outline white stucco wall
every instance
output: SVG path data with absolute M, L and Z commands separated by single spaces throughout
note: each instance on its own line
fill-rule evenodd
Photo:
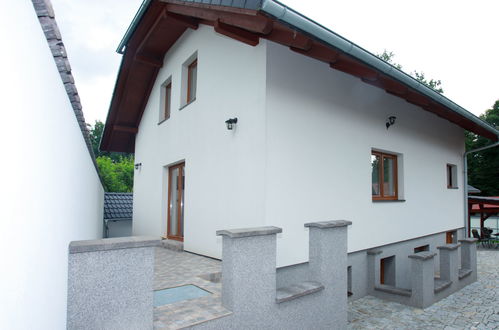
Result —
M 462 155 L 464 151 L 463 130 L 449 122 L 376 88 L 364 83 L 360 79 L 329 68 L 327 64 L 295 53 L 284 47 L 268 42 L 268 67 L 266 107 L 267 164 L 266 173 L 266 224 L 282 227 L 284 232 L 278 242 L 278 264 L 285 265 L 308 260 L 308 235 L 303 226 L 304 222 L 344 219 L 353 221 L 349 231 L 349 252 L 355 251 L 456 228 L 463 227 Z M 370 157 L 373 148 L 402 154 L 402 163 L 399 159 L 400 184 L 405 202 L 373 203 L 371 195 L 371 170 Z M 456 164 L 458 168 L 458 189 L 446 189 L 446 163 Z M 397 116 L 396 124 L 387 130 L 384 123 L 389 115 Z
M 3 124 L 0 133 L 0 140 L 2 144 L 2 159 L 0 163 L 0 180 L 2 187 L 0 202 L 0 231 L 2 235 L 0 242 L 1 259 L 0 286 L 0 329 L 66 329 L 68 243 L 73 240 L 102 238 L 103 190 L 87 149 L 60 77 L 32 5 L 30 1 L 4 1 L 0 6 L 0 18 L 4 27 L 12 27 L 0 29 L 0 39 L 6 47 L 0 52 L 0 87 L 3 92 L 0 103 Z
M 168 166 L 183 160 L 186 166 L 185 201 L 185 233 L 184 248 L 189 251 L 220 258 L 221 240 L 215 236 L 215 230 L 262 225 L 264 221 L 264 154 L 265 131 L 264 127 L 265 65 L 265 43 L 252 47 L 218 34 L 210 27 L 201 25 L 197 31 L 187 31 L 166 54 L 163 67 L 159 73 L 142 118 L 136 140 L 136 162 L 142 163 L 142 168 L 134 173 L 134 210 L 133 235 L 166 235 L 167 209 Z M 197 92 L 196 100 L 180 110 L 182 65 L 196 52 L 198 57 Z M 160 108 L 160 86 L 172 76 L 172 101 L 170 118 L 158 125 Z M 236 117 L 239 121 L 234 131 L 227 131 L 225 120 Z
M 167 185 L 167 166 L 186 160 L 185 221 L 185 250 L 220 258 L 221 244 L 214 234 L 217 229 L 267 225 L 281 226 L 284 231 L 278 238 L 278 267 L 308 260 L 308 234 L 302 225 L 306 222 L 339 219 L 353 220 L 349 236 L 349 252 L 463 227 L 462 155 L 464 148 L 463 130 L 449 122 L 341 72 L 330 69 L 327 64 L 296 54 L 285 47 L 264 40 L 255 48 L 214 33 L 212 27 L 200 26 L 199 30 L 186 32 L 165 57 L 164 67 L 160 71 L 141 122 L 136 141 L 136 160 L 144 165 L 136 172 L 134 185 L 134 235 L 164 235 L 166 231 Z M 372 148 L 399 154 L 399 194 L 406 202 L 373 203 L 371 195 L 371 169 L 370 158 Z M 196 101 L 179 111 L 182 63 L 198 51 L 198 88 Z M 160 86 L 172 75 L 172 113 L 170 119 L 158 125 L 160 106 Z M 446 163 L 458 165 L 458 189 L 446 189 Z M 233 133 L 225 129 L 224 120 L 238 116 L 237 128 Z M 397 116 L 396 124 L 387 131 L 384 123 L 389 114 Z

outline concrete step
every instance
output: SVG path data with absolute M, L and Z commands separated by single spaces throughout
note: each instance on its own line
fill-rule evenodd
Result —
M 376 286 L 375 289 L 375 290 L 387 293 L 401 296 L 405 296 L 410 297 L 412 293 L 412 290 L 402 288 L 398 288 L 398 287 L 380 284 L 381 285 Z
M 451 285 L 453 283 L 450 281 L 448 281 L 440 279 L 435 279 L 434 284 L 434 292 L 437 293 L 445 289 Z
M 183 246 L 183 242 L 178 241 L 174 240 L 167 239 L 163 239 L 161 242 L 161 246 L 164 248 L 175 251 L 179 252 L 184 251 Z
M 471 274 L 472 272 L 472 270 L 470 269 L 461 268 L 460 270 L 459 268 L 459 279 L 461 279 Z
M 288 301 L 323 290 L 324 286 L 318 282 L 306 281 L 286 287 L 278 288 L 276 294 L 276 302 L 280 303 Z

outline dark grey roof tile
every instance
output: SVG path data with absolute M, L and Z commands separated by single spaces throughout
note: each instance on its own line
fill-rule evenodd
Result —
M 133 213 L 133 193 L 105 193 L 104 202 L 104 219 L 108 220 L 119 219 L 132 219 Z

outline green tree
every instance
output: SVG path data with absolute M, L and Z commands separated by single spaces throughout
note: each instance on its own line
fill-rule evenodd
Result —
M 474 186 L 482 191 L 482 195 L 489 196 L 499 196 L 499 147 L 489 149 L 468 155 L 468 178 L 469 184 Z M 466 150 L 470 150 L 482 147 L 487 146 L 493 143 L 491 140 L 477 135 L 471 132 L 466 132 Z M 486 110 L 484 114 L 480 115 L 480 118 L 496 128 L 499 128 L 499 99 L 494 104 L 491 109 Z
M 104 189 L 108 192 L 133 192 L 134 159 L 133 154 L 100 151 L 100 143 L 104 129 L 104 125 L 101 121 L 97 120 L 93 126 L 89 125 L 90 140 L 91 140 L 93 151 L 96 157 L 96 160 L 100 175 L 104 184 Z
M 103 180 L 105 190 L 109 192 L 133 192 L 133 187 L 134 160 L 133 157 L 121 157 L 118 162 L 113 160 L 107 156 L 101 156 L 96 158 L 96 160 L 100 174 Z
M 430 79 L 426 78 L 424 72 L 413 71 L 409 74 L 420 82 L 431 88 L 440 94 L 444 93 L 442 86 L 441 80 Z M 402 66 L 399 64 L 393 61 L 395 55 L 393 52 L 385 50 L 380 54 L 377 54 L 376 56 L 388 63 L 396 67 L 397 69 L 402 70 Z

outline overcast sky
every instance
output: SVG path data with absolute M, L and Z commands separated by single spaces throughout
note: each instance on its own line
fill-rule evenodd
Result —
M 386 49 L 395 53 L 395 61 L 403 66 L 404 71 L 409 72 L 414 70 L 423 71 L 427 77 L 441 80 L 445 96 L 477 115 L 490 108 L 499 97 L 499 25 L 497 19 L 499 0 L 425 0 L 411 1 L 389 0 L 351 0 L 347 1 L 305 0 L 282 0 L 282 2 L 376 55 Z M 58 24 L 66 47 L 87 122 L 93 124 L 95 120 L 105 121 L 121 57 L 115 50 L 143 0 L 52 0 Z

